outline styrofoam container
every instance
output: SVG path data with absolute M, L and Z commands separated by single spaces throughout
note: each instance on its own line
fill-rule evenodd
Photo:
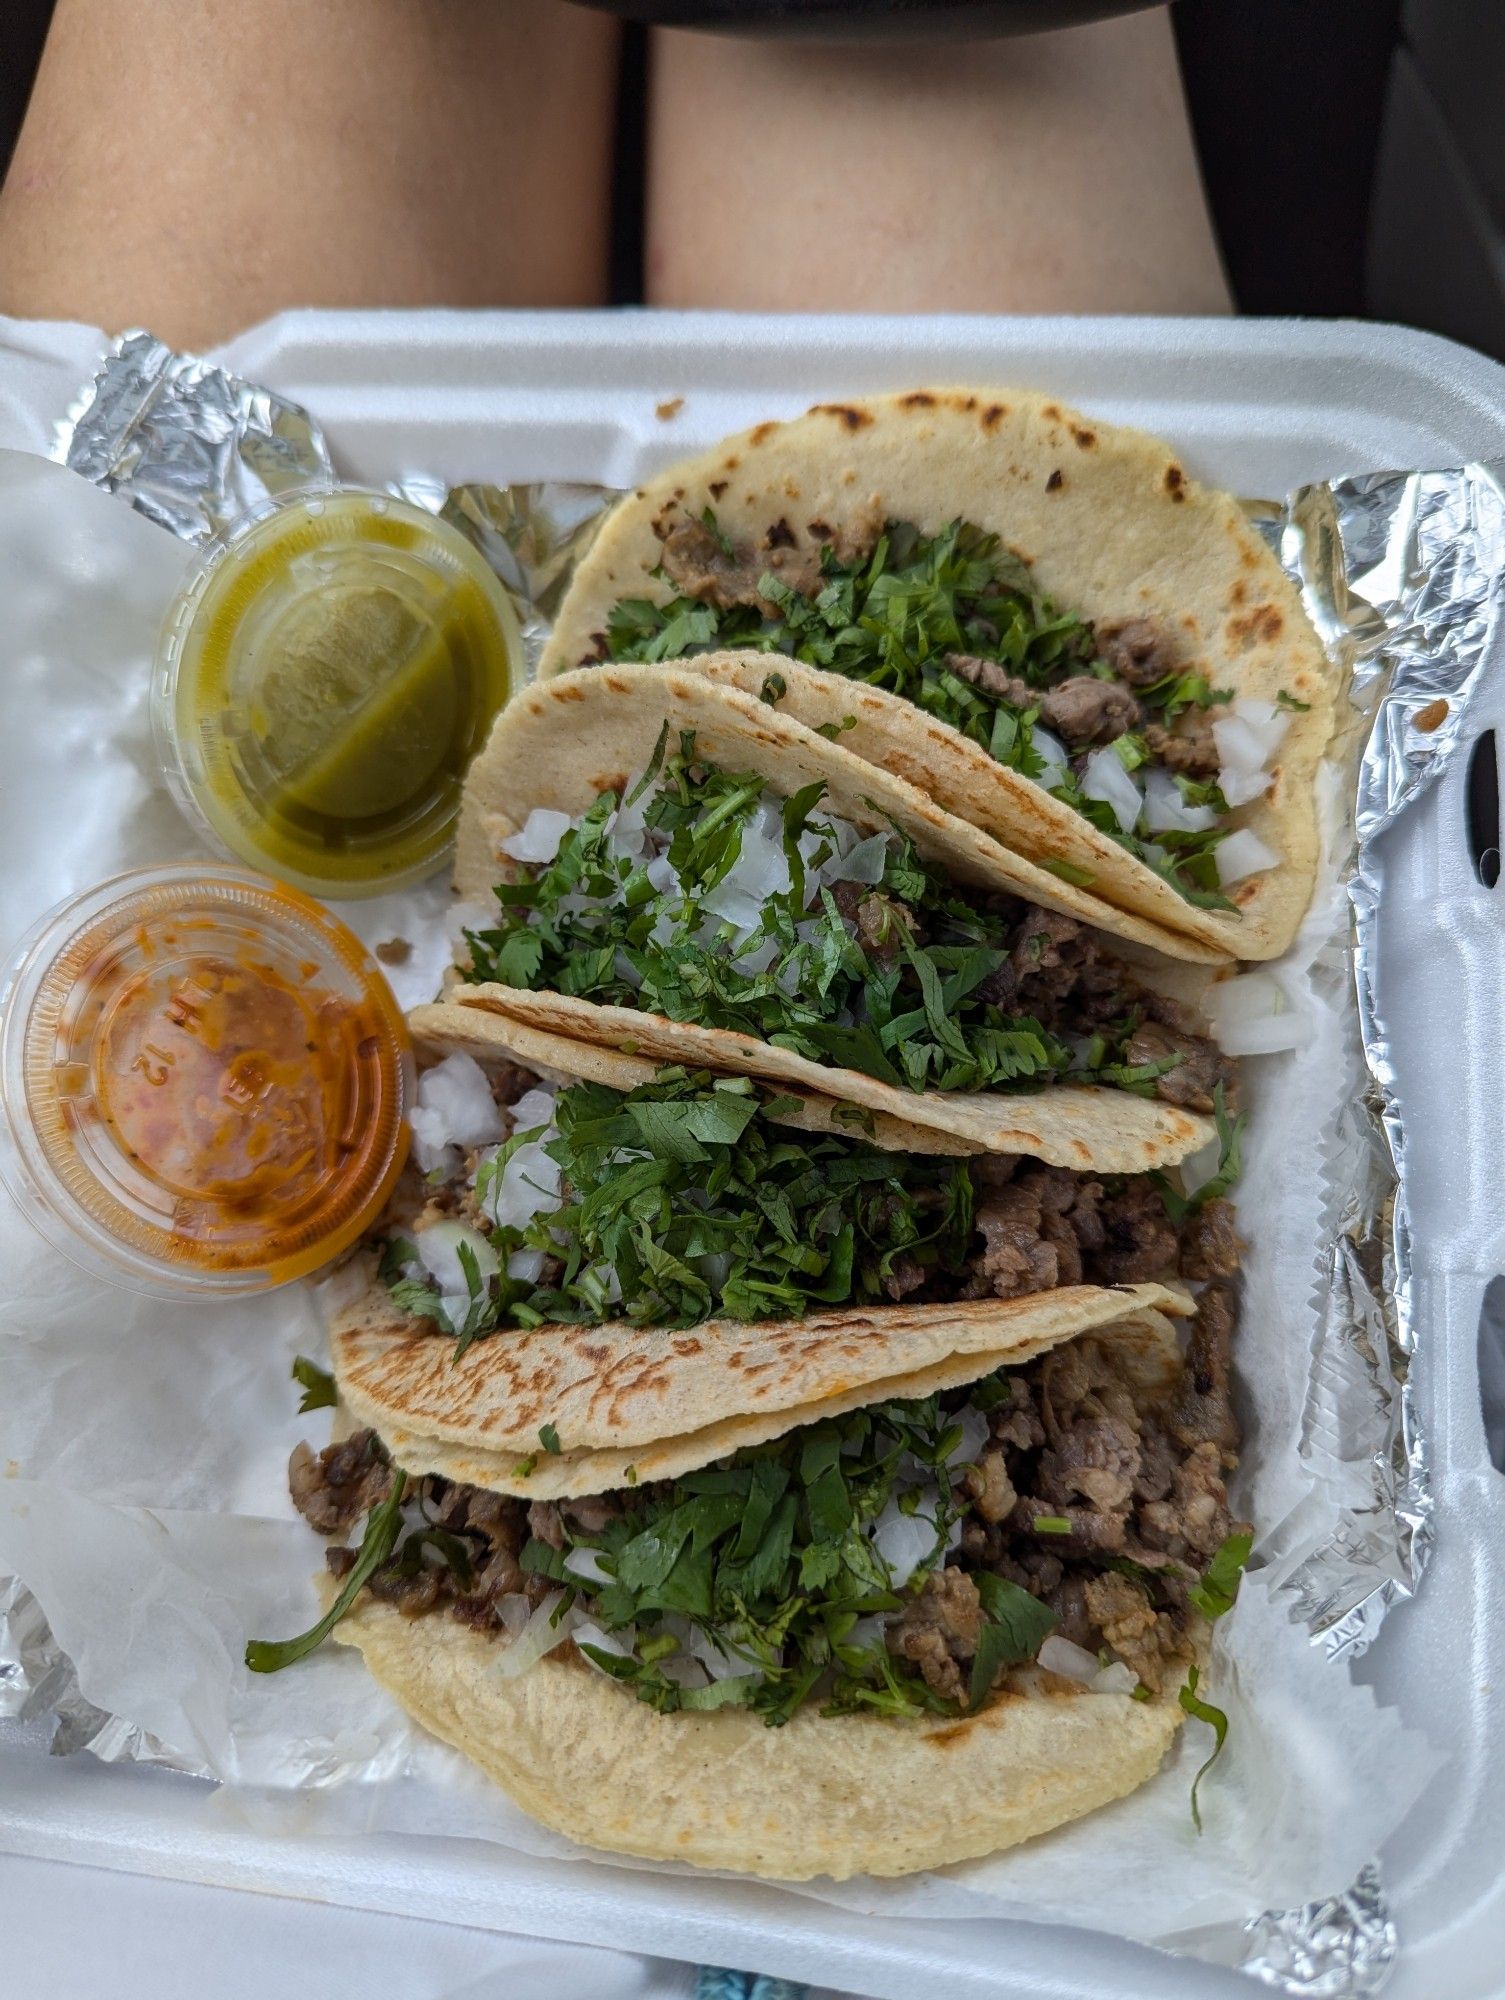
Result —
M 1302 482 L 1376 468 L 1443 466 L 1505 455 L 1505 369 L 1433 337 L 1379 325 L 1136 320 L 826 319 L 644 314 L 298 313 L 255 328 L 214 357 L 310 407 L 325 428 L 342 476 L 377 484 L 417 471 L 445 479 L 602 478 L 625 485 L 728 431 L 835 393 L 944 381 L 1037 384 L 1098 413 L 1172 438 L 1194 472 L 1245 495 L 1281 495 Z M 1469 2000 L 1505 1991 L 1505 1620 L 1505 1483 L 1490 1462 L 1480 1404 L 1477 1331 L 1485 1286 L 1505 1265 L 1505 1028 L 1502 914 L 1473 871 L 1465 825 L 1466 755 L 1385 839 L 1387 888 L 1378 999 L 1396 1046 L 1411 1152 L 1420 1356 L 1413 1378 L 1432 1457 L 1437 1547 L 1417 1601 L 1396 1606 L 1356 1672 L 1407 1717 L 1445 1736 L 1452 1758 L 1382 1858 L 1402 1950 L 1389 1992 L 1398 2000 Z M 0 1730 L 0 1848 L 743 1966 L 898 2000 L 923 1991 L 1017 2000 L 1088 1994 L 1134 2000 L 1248 1994 L 1241 1976 L 1088 1932 L 1004 1923 L 910 1924 L 856 1914 L 765 1885 L 636 1873 L 626 1894 L 601 1871 L 448 1841 L 274 1839 L 210 1806 L 204 1787 L 144 1768 L 46 1759 L 40 1728 Z M 0 328 L 0 442 L 39 449 L 100 343 L 83 328 Z M 1505 666 L 1486 682 L 1476 726 L 1505 725 Z M 656 407 L 684 398 L 667 422 Z

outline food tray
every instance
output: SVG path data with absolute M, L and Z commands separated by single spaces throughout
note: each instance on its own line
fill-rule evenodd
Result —
M 1277 495 L 1304 481 L 1375 468 L 1440 466 L 1505 455 L 1505 369 L 1433 337 L 1377 326 L 1134 320 L 824 319 L 645 314 L 299 313 L 280 317 L 232 342 L 218 358 L 314 410 L 347 477 L 377 483 L 420 472 L 442 480 L 596 479 L 624 485 L 724 433 L 830 395 L 930 381 L 1037 384 L 1101 415 L 1171 437 L 1194 471 L 1239 493 Z M 1497 1549 L 1505 1543 L 1505 1487 L 1490 1462 L 1479 1396 L 1478 1327 L 1484 1287 L 1505 1265 L 1505 1223 L 1492 1181 L 1505 1149 L 1505 1030 L 1500 1023 L 1496 909 L 1473 869 L 1465 822 L 1466 755 L 1385 840 L 1386 901 L 1378 1000 L 1395 1048 L 1413 1167 L 1419 1411 L 1432 1454 L 1438 1543 L 1418 1601 L 1396 1607 L 1357 1675 L 1448 1744 L 1451 1759 L 1382 1859 L 1402 1949 L 1388 1992 L 1409 2000 L 1505 1993 L 1499 1941 L 1505 1936 L 1505 1714 L 1492 1683 L 1505 1632 Z M 1243 1977 L 1096 1934 L 990 1921 L 899 1925 L 758 1884 L 601 1870 L 454 1841 L 269 1836 L 257 1829 L 253 1802 L 212 1799 L 198 1783 L 145 1768 L 47 1759 L 42 1730 L 0 1726 L 0 1849 L 761 1969 L 895 2000 L 941 1982 L 955 1996 L 1114 1995 L 1133 2000 L 1248 1993 Z M 38 450 L 103 342 L 86 328 L 0 325 L 0 444 Z M 1486 674 L 1469 731 L 1505 724 L 1505 669 Z

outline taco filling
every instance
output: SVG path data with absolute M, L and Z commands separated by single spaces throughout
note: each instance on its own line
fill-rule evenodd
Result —
M 612 607 L 592 658 L 651 663 L 724 648 L 778 653 L 905 698 L 1039 785 L 1201 907 L 1233 909 L 1227 889 L 1282 859 L 1251 830 L 1230 828 L 1226 816 L 1270 790 L 1274 762 L 1298 702 L 1288 695 L 1272 702 L 1221 690 L 1182 662 L 1175 633 L 1149 618 L 1095 626 L 1040 593 L 1028 564 L 994 535 L 958 518 L 933 536 L 874 511 L 821 539 L 813 522 L 803 544 L 784 518 L 773 522 L 755 546 L 730 539 L 708 507 L 700 517 L 670 511 L 654 523 L 661 545 L 659 576 L 674 593 L 664 603 L 629 597 Z M 771 668 L 764 699 L 781 697 L 776 668 Z
M 1088 926 L 1005 893 L 960 888 L 920 857 L 908 836 L 893 827 L 867 834 L 823 807 L 819 781 L 781 797 L 757 773 L 724 771 L 697 759 L 691 731 L 669 746 L 666 728 L 647 770 L 631 784 L 602 793 L 582 816 L 537 809 L 503 846 L 517 877 L 496 887 L 500 921 L 466 933 L 471 979 L 648 1012 L 706 1028 L 742 1032 L 820 1064 L 841 1066 L 913 1092 L 1036 1092 L 1060 1082 L 1110 1085 L 1204 1114 L 1233 1089 L 1233 1067 L 1182 1003 L 1142 985 Z
M 1130 1175 L 1077 1172 L 1013 1155 L 939 1156 L 879 1148 L 861 1137 L 862 1112 L 853 1112 L 852 1134 L 798 1130 L 779 1120 L 799 1101 L 761 1096 L 750 1082 L 668 1070 L 629 1092 L 586 1081 L 553 1089 L 510 1062 L 485 1070 L 469 1053 L 453 1052 L 419 1077 L 413 1156 L 380 1228 L 380 1272 L 396 1305 L 457 1338 L 461 1348 L 496 1331 L 559 1322 L 684 1328 L 714 1317 L 743 1321 L 780 1320 L 835 1306 L 930 1305 L 1041 1293 L 1061 1287 L 1229 1278 L 1243 1252 L 1226 1192 L 1237 1173 L 1241 1128 L 1220 1109 L 1221 1157 L 1211 1176 L 1189 1194 L 1176 1170 Z
M 429 1475 L 413 1481 L 395 1471 L 376 1432 L 363 1429 L 318 1454 L 300 1444 L 289 1467 L 293 1501 L 319 1534 L 344 1538 L 368 1515 L 361 1549 L 339 1544 L 327 1556 L 332 1575 L 382 1600 L 411 1617 L 447 1616 L 503 1641 L 496 1670 L 511 1676 L 547 1654 L 580 1657 L 662 1712 L 745 1706 L 777 1725 L 811 1702 L 825 1713 L 899 1717 L 970 1712 L 1000 1687 L 1027 1689 L 1040 1669 L 1095 1693 L 1173 1695 L 1200 1651 L 1207 1621 L 1229 1607 L 1251 1539 L 1229 1513 L 1224 1477 L 1236 1462 L 1238 1431 L 1229 1403 L 1230 1291 L 1221 1283 L 1204 1293 L 1186 1358 L 1147 1393 L 1125 1342 L 1082 1335 L 1023 1368 L 1000 1369 L 968 1387 L 919 1400 L 883 1402 L 814 1424 L 674 1480 L 562 1502 L 531 1502 Z M 273 1669 L 306 1646 L 256 1647 L 254 1664 Z

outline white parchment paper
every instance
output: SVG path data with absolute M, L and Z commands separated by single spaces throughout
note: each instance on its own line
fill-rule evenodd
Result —
M 247 1635 L 285 1636 L 311 1620 L 321 1546 L 293 1513 L 284 1488 L 287 1453 L 300 1435 L 322 1442 L 322 1418 L 298 1418 L 288 1367 L 295 1352 L 323 1352 L 316 1310 L 304 1290 L 215 1307 L 165 1305 L 96 1285 L 51 1253 L 14 1206 L 0 1204 L 0 1574 L 17 1573 L 36 1595 L 90 1702 L 146 1731 L 162 1755 L 220 1779 L 222 1809 L 296 1832 L 368 1829 L 457 1836 L 618 1869 L 538 1828 L 460 1759 L 414 1730 L 350 1654 L 335 1648 L 268 1680 L 240 1664 Z M 1300 1051 L 1245 1064 L 1252 1125 L 1239 1214 L 1253 1245 L 1238 1358 L 1249 1441 L 1235 1501 L 1258 1525 L 1264 1559 L 1219 1632 L 1205 1692 L 1230 1715 L 1229 1747 L 1202 1792 L 1205 1833 L 1194 1833 L 1187 1802 L 1191 1776 L 1212 1745 L 1207 1729 L 1190 1724 L 1162 1774 L 1135 1796 L 1014 1854 L 895 1884 L 812 1885 L 807 1892 L 853 1908 L 932 1919 L 1011 1915 L 1090 1926 L 1163 1943 L 1348 1888 L 1439 1766 L 1440 1754 L 1309 1644 L 1273 1585 L 1334 1525 L 1341 1494 L 1305 1479 L 1296 1448 L 1307 1392 L 1325 1129 L 1356 1077 L 1319 957 L 1337 921 L 1337 891 L 1329 879 L 1280 978 L 1307 1023 Z M 170 536 L 54 464 L 0 452 L 0 950 L 55 901 L 124 867 L 196 851 L 158 780 L 147 721 L 147 676 L 158 625 L 187 554 Z M 370 943 L 401 935 L 415 948 L 392 978 L 405 1005 L 430 996 L 445 958 L 451 899 L 438 883 L 341 910 Z

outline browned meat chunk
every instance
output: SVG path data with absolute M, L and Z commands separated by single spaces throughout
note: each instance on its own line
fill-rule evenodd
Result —
M 717 534 L 701 521 L 684 520 L 661 531 L 661 564 L 679 593 L 725 610 L 738 606 L 756 606 L 764 616 L 775 617 L 778 609 L 760 594 L 761 578 L 770 572 L 802 595 L 813 596 L 822 585 L 818 551 L 786 545 L 768 545 L 756 550 L 733 547 L 730 552 Z
M 1117 1572 L 1109 1571 L 1085 1582 L 1087 1612 L 1107 1643 L 1154 1693 L 1180 1678 L 1192 1651 L 1187 1635 L 1172 1615 L 1156 1611 L 1141 1585 Z
M 1115 1284 L 1143 1283 L 1173 1272 L 1177 1266 L 1178 1246 L 1177 1233 L 1159 1191 L 1152 1182 L 1139 1176 L 1126 1179 L 1118 1190 L 1104 1198 L 1100 1213 L 1104 1242 L 1092 1261 L 1093 1277 L 1100 1282 Z
M 1008 1473 L 1006 1452 L 994 1444 L 981 1453 L 975 1465 L 969 1468 L 964 1476 L 964 1484 L 977 1514 L 987 1523 L 995 1524 L 1007 1518 L 1012 1511 L 1018 1497 Z
M 388 1497 L 392 1476 L 388 1458 L 374 1431 L 366 1428 L 316 1454 L 302 1441 L 292 1451 L 289 1463 L 289 1489 L 294 1505 L 315 1530 L 323 1535 L 347 1534 L 356 1522 Z
M 1035 706 L 1040 698 L 1039 692 L 999 663 L 971 655 L 953 653 L 945 656 L 945 665 L 953 674 L 1014 709 L 1023 710 Z
M 881 1280 L 885 1296 L 897 1303 L 923 1288 L 926 1281 L 926 1271 L 909 1252 L 901 1252 L 893 1257 Z
M 527 1523 L 529 1534 L 556 1550 L 562 1550 L 565 1543 L 564 1528 L 559 1506 L 555 1502 L 542 1501 L 530 1504 L 527 1511 Z
M 1144 1503 L 1139 1516 L 1142 1536 L 1148 1548 L 1161 1549 L 1178 1558 L 1210 1557 L 1232 1530 L 1222 1472 L 1222 1457 L 1218 1445 L 1210 1441 L 1196 1445 L 1185 1459 L 1173 1468 L 1171 1493 L 1168 1499 Z
M 1228 1455 L 1237 1448 L 1238 1427 L 1231 1408 L 1230 1383 L 1232 1332 L 1237 1317 L 1233 1286 L 1222 1280 L 1211 1283 L 1200 1295 L 1190 1337 L 1183 1380 L 1167 1416 L 1167 1426 L 1176 1443 L 1187 1449 L 1208 1440 Z
M 1012 1376 L 1008 1382 L 1008 1399 L 995 1408 L 990 1419 L 993 1437 L 1001 1443 L 1023 1451 L 1038 1449 L 1045 1442 L 1045 1431 L 1037 1408 L 1033 1386 L 1021 1376 Z
M 406 1575 L 394 1564 L 387 1564 L 373 1572 L 368 1587 L 373 1598 L 392 1604 L 406 1616 L 416 1617 L 432 1609 L 442 1595 L 443 1583 L 441 1572 L 437 1568 L 421 1567 Z
M 990 1195 L 977 1209 L 976 1226 L 985 1241 L 978 1277 L 986 1281 L 987 1290 L 997 1297 L 1007 1298 L 1054 1287 L 1060 1282 L 1060 1260 L 1058 1246 L 1042 1237 L 1042 1215 L 1039 1200 L 1026 1185 L 1012 1184 Z
M 1127 689 L 1089 674 L 1065 679 L 1038 698 L 1042 723 L 1060 736 L 1073 751 L 1104 744 L 1139 727 L 1143 716 L 1139 703 Z
M 1168 1028 L 1159 1022 L 1148 1019 L 1133 1031 L 1126 1046 L 1125 1059 L 1130 1066 L 1158 1063 L 1173 1055 L 1179 1060 L 1155 1079 L 1155 1094 L 1163 1101 L 1204 1113 L 1214 1110 L 1214 1091 L 1219 1084 L 1224 1085 L 1225 1101 L 1231 1102 L 1236 1078 L 1235 1064 L 1209 1038 Z
M 982 1604 L 974 1581 L 958 1568 L 947 1567 L 928 1575 L 920 1592 L 907 1605 L 885 1635 L 888 1652 L 918 1668 L 929 1688 L 946 1699 L 961 1700 L 968 1682 L 963 1670 L 975 1655 L 983 1623 Z
M 1139 1467 L 1139 1449 L 1136 1429 L 1119 1417 L 1079 1418 L 1040 1456 L 1037 1489 L 1040 1496 L 1064 1508 L 1084 1500 L 1095 1510 L 1111 1513 L 1127 1512 Z
M 1098 655 L 1120 680 L 1132 687 L 1144 688 L 1164 679 L 1175 667 L 1173 640 L 1158 626 L 1148 619 L 1132 619 L 1097 629 Z
M 1199 780 L 1215 778 L 1220 768 L 1220 758 L 1212 731 L 1209 711 L 1189 709 L 1184 711 L 1172 728 L 1152 721 L 1145 726 L 1143 734 L 1152 759 L 1161 763 L 1174 772 Z
M 1194 1281 L 1232 1277 L 1239 1271 L 1244 1246 L 1237 1233 L 1232 1204 L 1224 1198 L 1214 1198 L 1207 1201 L 1187 1219 L 1182 1232 L 1180 1264 L 1181 1276 Z

